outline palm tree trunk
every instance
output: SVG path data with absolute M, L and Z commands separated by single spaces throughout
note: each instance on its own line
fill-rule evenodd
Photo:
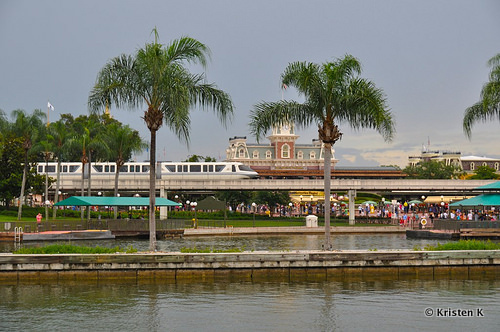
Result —
M 26 183 L 27 178 L 28 158 L 28 152 L 26 149 L 25 154 L 25 161 L 23 170 L 23 174 L 21 190 L 19 200 L 18 215 L 17 220 L 19 221 L 21 220 L 22 212 L 22 203 L 24 198 L 24 194 Z
M 330 228 L 330 216 L 331 208 L 330 204 L 331 186 L 331 147 L 332 147 L 331 143 L 325 143 L 324 146 L 325 151 L 324 156 L 324 194 L 325 210 L 324 214 L 325 224 L 325 241 L 323 249 L 326 250 L 332 250 L 332 246 Z
M 60 173 L 61 163 L 60 158 L 58 158 L 57 167 L 57 180 L 55 193 L 54 200 L 54 204 L 56 204 L 59 200 L 60 181 Z M 53 208 L 53 220 L 57 219 L 56 218 L 56 212 L 57 210 L 55 206 Z
M 150 195 L 149 204 L 149 218 L 150 240 L 150 251 L 156 251 L 156 234 L 155 211 L 155 196 L 156 188 L 155 189 L 156 176 L 156 130 L 150 129 L 151 134 L 150 151 L 150 188 L 149 197 Z
M 85 171 L 85 161 L 84 163 L 82 158 L 82 168 L 81 185 L 81 196 L 83 197 L 85 193 L 85 188 L 84 183 L 85 179 L 84 175 Z M 82 206 L 80 206 L 81 212 L 81 220 L 83 223 L 84 215 L 84 207 Z
M 45 159 L 46 162 L 45 167 L 45 202 L 44 201 L 45 207 L 45 217 L 46 221 L 48 221 L 49 215 L 48 205 L 46 202 L 50 201 L 49 200 L 48 193 L 48 157 L 46 154 Z
M 118 184 L 120 167 L 118 163 L 116 163 L 116 168 L 114 184 L 114 197 L 117 197 L 118 195 Z M 116 206 L 114 206 L 114 218 L 116 221 L 117 217 L 117 211 L 118 207 Z
M 91 152 L 89 149 L 88 158 L 89 171 L 88 176 L 88 195 L 90 198 L 91 194 Z M 87 208 L 87 222 L 91 221 L 90 220 L 91 208 L 89 205 Z

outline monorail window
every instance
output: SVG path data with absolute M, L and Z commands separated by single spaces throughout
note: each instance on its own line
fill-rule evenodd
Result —
M 239 169 L 242 171 L 248 171 L 253 172 L 253 168 L 252 170 L 249 166 L 243 165 L 239 165 Z
M 110 171 L 110 167 L 111 166 L 107 165 L 105 166 L 104 167 L 105 173 L 109 173 Z
M 66 173 L 68 172 L 68 166 L 66 165 L 62 165 L 61 168 L 61 172 Z
M 203 172 L 213 172 L 213 165 L 203 165 Z
M 102 173 L 103 169 L 103 166 L 101 165 L 94 165 L 94 170 L 100 173 Z
M 176 166 L 174 165 L 166 165 L 167 170 L 170 172 L 176 172 Z
M 38 168 L 37 172 L 39 173 L 43 173 L 43 166 L 39 165 Z
M 201 165 L 191 165 L 190 170 L 190 172 L 201 172 Z
M 150 168 L 149 167 L 148 165 L 143 165 L 142 168 L 142 173 L 148 173 Z
M 54 165 L 50 165 L 46 167 L 46 172 L 50 172 L 52 173 L 56 172 L 56 166 Z
M 236 172 L 236 166 L 234 165 L 232 165 L 232 172 Z
M 216 172 L 222 172 L 225 167 L 224 165 L 216 165 Z
M 79 168 L 81 166 L 77 165 L 70 165 L 69 167 L 69 171 L 72 172 L 76 172 Z
M 141 172 L 140 165 L 136 165 L 135 168 L 135 172 L 140 173 Z M 133 165 L 132 168 L 134 167 Z
M 125 172 L 123 173 L 128 172 L 128 166 L 124 166 L 120 167 L 120 172 Z

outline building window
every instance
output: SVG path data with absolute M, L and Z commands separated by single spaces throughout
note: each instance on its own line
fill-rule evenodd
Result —
M 484 162 L 483 161 L 482 166 L 488 166 L 486 162 Z
M 272 156 L 271 151 L 267 150 L 269 151 L 266 151 L 266 159 L 271 159 Z
M 259 152 L 257 151 L 253 151 L 253 158 L 255 159 L 259 159 Z
M 312 159 L 316 159 L 316 155 L 315 151 L 311 151 L 309 155 L 309 158 Z
M 474 162 L 471 162 L 470 165 L 470 170 L 473 171 L 475 170 L 475 166 Z
M 303 152 L 304 151 L 298 151 L 297 156 L 298 159 L 303 159 L 303 155 L 304 157 Z
M 244 148 L 240 148 L 238 152 L 238 157 L 241 158 L 245 158 L 245 150 Z
M 281 152 L 281 157 L 284 159 L 286 159 L 290 158 L 290 146 L 288 144 L 284 144 L 282 147 Z
M 498 171 L 499 171 L 500 167 L 499 163 L 497 161 L 494 166 L 495 170 Z

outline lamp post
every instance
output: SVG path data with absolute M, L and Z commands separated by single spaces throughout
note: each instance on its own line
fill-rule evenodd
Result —
M 303 197 L 304 196 L 300 195 L 300 207 L 299 212 L 300 210 L 300 215 L 304 214 L 303 213 L 302 204 Z
M 100 210 L 100 205 L 98 205 L 98 217 L 99 221 L 101 219 Z M 98 193 L 98 197 L 100 198 L 102 194 L 103 193 L 99 191 Z
M 293 204 L 291 202 L 287 205 L 289 205 L 289 214 L 291 218 L 292 216 L 292 208 Z
M 196 210 L 197 202 L 191 202 L 190 205 L 194 210 L 194 217 L 195 215 L 193 222 L 193 226 L 196 230 L 197 226 L 197 212 Z
M 256 203 L 254 202 L 252 203 L 253 219 L 253 227 L 255 227 L 255 217 Z

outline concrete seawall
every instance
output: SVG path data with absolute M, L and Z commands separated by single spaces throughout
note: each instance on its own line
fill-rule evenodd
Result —
M 500 250 L 476 251 L 425 251 L 395 250 L 393 251 L 344 251 L 340 252 L 312 251 L 277 252 L 209 253 L 155 253 L 82 255 L 78 254 L 28 255 L 0 254 L 0 284 L 21 282 L 64 281 L 127 280 L 134 282 L 155 281 L 176 283 L 184 281 L 199 282 L 230 281 L 265 281 L 336 280 L 340 281 L 355 280 L 452 279 L 495 279 L 500 277 Z

